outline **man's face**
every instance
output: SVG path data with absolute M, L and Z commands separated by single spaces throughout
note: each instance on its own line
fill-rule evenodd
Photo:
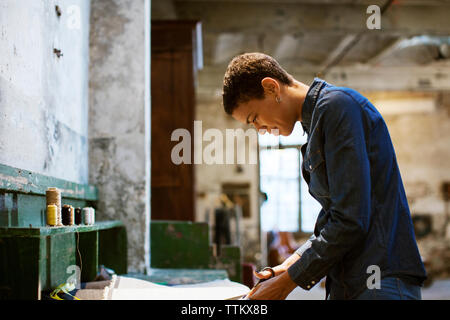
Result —
M 280 134 L 284 136 L 290 135 L 293 130 L 296 120 L 295 116 L 288 110 L 286 105 L 282 102 L 278 103 L 273 95 L 269 95 L 262 99 L 254 99 L 244 103 L 239 104 L 232 114 L 232 117 L 241 123 L 253 125 L 259 133 L 263 134 L 267 131 L 272 134 L 276 135 Z

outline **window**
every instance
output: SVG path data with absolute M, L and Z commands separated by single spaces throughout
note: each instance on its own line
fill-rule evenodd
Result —
M 273 230 L 280 231 L 295 232 L 300 231 L 309 233 L 313 231 L 316 219 L 321 207 L 319 203 L 309 194 L 307 185 L 302 176 L 301 171 L 301 145 L 306 142 L 306 135 L 303 134 L 303 129 L 298 121 L 291 136 L 285 137 L 281 136 L 277 137 L 267 133 L 264 135 L 258 135 L 260 150 L 260 189 L 267 194 L 267 201 L 261 206 L 261 227 L 263 231 L 269 231 Z

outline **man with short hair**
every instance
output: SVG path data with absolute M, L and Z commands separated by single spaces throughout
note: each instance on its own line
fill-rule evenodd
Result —
M 298 81 L 281 67 L 275 59 L 262 53 L 247 53 L 235 57 L 228 66 L 223 82 L 223 105 L 226 112 L 239 122 L 252 125 L 259 131 L 287 136 L 292 132 L 296 122 L 300 121 L 308 139 L 301 149 L 303 158 L 302 173 L 311 194 L 322 206 L 311 238 L 280 265 L 273 267 L 275 276 L 259 284 L 248 295 L 248 299 L 285 299 L 296 286 L 309 290 L 326 276 L 326 295 L 328 299 L 421 299 L 421 287 L 427 276 L 417 246 L 408 205 L 393 146 L 385 122 L 374 106 L 363 96 L 352 89 L 334 86 L 316 77 L 310 87 Z M 368 285 L 371 270 L 380 270 L 380 283 L 373 288 Z M 264 271 L 256 275 L 264 280 L 272 275 L 270 271 Z

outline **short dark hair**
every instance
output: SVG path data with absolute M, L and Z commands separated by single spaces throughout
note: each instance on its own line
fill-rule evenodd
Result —
M 279 81 L 284 84 L 289 85 L 293 85 L 293 77 L 284 70 L 275 59 L 265 54 L 256 52 L 257 53 L 244 53 L 233 58 L 229 64 L 226 71 L 223 82 L 223 105 L 226 113 L 231 115 L 239 103 L 244 103 L 254 99 L 260 99 L 264 98 L 264 90 L 261 84 L 262 79 L 266 77 L 271 77 Z

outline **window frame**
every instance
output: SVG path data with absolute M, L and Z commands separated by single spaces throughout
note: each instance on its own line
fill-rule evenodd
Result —
M 261 192 L 261 182 L 260 159 L 260 152 L 264 150 L 269 150 L 274 149 L 272 150 L 283 149 L 297 149 L 299 165 L 298 183 L 299 189 L 299 198 L 298 227 L 298 231 L 291 232 L 295 238 L 299 238 L 310 237 L 314 232 L 306 232 L 302 230 L 302 218 L 303 214 L 302 209 L 302 182 L 303 178 L 302 171 L 302 157 L 301 148 L 304 144 L 289 144 L 287 145 L 280 142 L 276 147 L 272 146 L 261 146 L 258 138 L 258 179 L 259 189 Z M 261 205 L 259 211 L 260 220 L 261 220 Z M 260 221 L 260 230 L 262 224 Z

